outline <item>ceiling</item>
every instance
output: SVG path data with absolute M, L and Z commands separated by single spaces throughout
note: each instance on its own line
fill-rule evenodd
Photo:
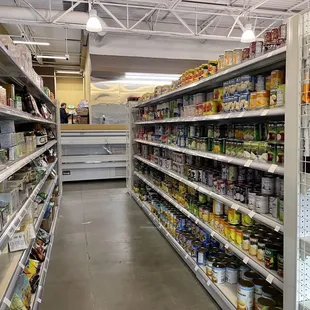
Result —
M 284 22 L 291 16 L 308 7 L 309 1 L 295 0 L 147 0 L 93 0 L 95 8 L 104 22 L 104 34 L 108 36 L 116 34 L 130 36 L 139 36 L 148 41 L 155 37 L 167 37 L 171 39 L 199 40 L 203 42 L 209 41 L 212 49 L 212 41 L 239 41 L 245 25 L 250 22 L 254 25 L 257 37 L 261 37 L 266 30 L 278 26 Z M 44 46 L 32 50 L 33 54 L 63 55 L 67 53 L 71 56 L 69 61 L 49 60 L 37 65 L 47 65 L 65 68 L 79 67 L 83 61 L 83 49 L 87 44 L 87 34 L 85 30 L 85 26 L 88 16 L 89 0 L 0 0 L 0 21 L 4 26 L 9 34 L 17 38 L 23 33 L 31 40 L 42 40 L 50 42 L 50 46 Z

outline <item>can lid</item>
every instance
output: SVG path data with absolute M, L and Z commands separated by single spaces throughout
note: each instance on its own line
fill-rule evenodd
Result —
M 264 306 L 275 306 L 276 304 L 274 300 L 267 298 L 263 297 L 259 297 L 257 301 L 259 305 Z
M 251 288 L 255 286 L 254 285 L 252 282 L 246 280 L 240 279 L 239 278 L 238 284 L 242 286 L 249 287 Z

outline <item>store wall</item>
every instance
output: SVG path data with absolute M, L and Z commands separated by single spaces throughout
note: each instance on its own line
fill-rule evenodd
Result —
M 79 104 L 81 100 L 85 98 L 84 89 L 83 78 L 81 77 L 69 77 L 67 78 L 63 77 L 61 78 L 57 78 L 56 81 L 56 96 L 57 100 L 61 103 L 64 102 L 68 104 L 66 105 L 74 105 L 75 107 Z

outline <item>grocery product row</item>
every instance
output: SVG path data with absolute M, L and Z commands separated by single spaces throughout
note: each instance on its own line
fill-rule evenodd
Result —
M 24 215 L 14 232 L 10 234 L 7 249 L 4 249 L 0 257 L 0 261 L 6 261 L 6 265 L 9 264 L 5 274 L 1 273 L 1 289 L 0 293 L 1 299 L 1 304 L 0 309 L 5 309 L 7 305 L 13 309 L 18 305 L 21 307 L 20 303 L 23 299 L 19 300 L 19 287 L 25 280 L 20 281 L 21 275 L 23 270 L 28 263 L 29 259 L 34 259 L 40 261 L 44 258 L 45 249 L 40 240 L 41 234 L 49 231 L 55 218 L 55 210 L 59 203 L 59 189 L 57 185 L 58 177 L 54 168 L 56 161 L 52 164 L 48 164 L 42 157 L 41 162 L 46 162 L 41 169 L 47 164 L 46 168 L 45 177 L 41 180 L 43 184 L 41 188 L 37 189 L 35 195 L 31 197 L 31 201 L 25 209 Z M 38 283 L 38 275 L 29 281 L 33 286 L 35 290 Z
M 234 309 L 242 309 L 242 305 L 249 309 L 261 309 L 260 307 L 266 305 L 268 298 L 270 306 L 279 306 L 282 310 L 282 294 L 265 280 L 249 268 L 249 265 L 243 262 L 231 252 L 229 248 L 217 240 L 207 231 L 198 226 L 196 222 L 186 217 L 177 209 L 154 191 L 143 182 L 139 182 L 134 184 L 134 191 L 142 203 L 149 205 L 149 217 L 153 216 L 153 221 L 156 218 L 159 224 L 158 228 L 167 232 L 166 237 L 171 236 L 187 254 L 183 258 L 185 261 L 190 258 L 194 261 L 195 266 L 194 271 L 203 273 L 203 277 L 207 279 L 209 285 L 215 285 L 233 305 Z M 270 260 L 269 255 L 268 244 L 267 249 L 264 249 L 263 254 L 266 260 Z M 261 228 L 257 225 L 252 228 L 259 232 Z M 269 242 L 275 242 L 271 236 Z
M 258 76 L 245 75 L 225 81 L 221 88 L 216 88 L 211 92 L 206 93 L 202 92 L 191 95 L 185 95 L 181 98 L 152 106 L 145 107 L 140 109 L 137 115 L 137 120 L 144 121 L 163 120 L 172 118 L 202 116 L 213 115 L 219 113 L 233 113 L 228 116 L 233 118 L 234 112 L 238 112 L 277 108 L 285 106 L 285 95 L 284 70 L 273 70 L 270 75 L 256 75 Z
M 286 25 L 282 24 L 279 28 L 272 29 L 271 32 L 266 31 L 264 41 L 256 41 L 251 43 L 249 47 L 243 48 L 237 48 L 233 50 L 226 50 L 223 54 L 219 55 L 218 60 L 211 60 L 207 63 L 203 64 L 199 67 L 187 70 L 181 74 L 178 80 L 172 82 L 170 85 L 156 86 L 153 92 L 142 95 L 139 101 L 142 102 L 152 99 L 177 89 L 199 81 L 225 70 L 239 65 L 257 57 L 267 54 L 271 51 L 285 46 L 286 38 Z
M 14 80 L 14 83 L 18 83 L 18 87 L 24 87 L 24 85 L 28 85 L 30 87 L 32 95 L 35 96 L 39 99 L 41 99 L 53 106 L 54 94 L 52 94 L 48 88 L 43 86 L 43 81 L 42 77 L 37 74 L 33 68 L 32 61 L 32 56 L 30 51 L 26 45 L 20 44 L 14 44 L 12 40 L 9 35 L 0 35 L 0 53 L 1 57 L 0 66 L 1 69 L 4 74 L 6 80 Z M 8 105 L 11 105 L 13 99 L 15 105 L 15 100 L 19 105 L 19 102 L 16 98 L 11 96 L 12 94 L 11 90 L 7 93 Z M 3 95 L 2 90 L 0 92 Z M 6 102 L 1 104 L 7 104 Z M 3 96 L 0 97 L 3 99 Z
M 135 155 L 134 158 L 150 167 L 152 167 L 179 181 L 203 194 L 211 197 L 215 200 L 241 213 L 249 216 L 254 220 L 259 222 L 275 230 L 276 231 L 283 232 L 283 221 L 279 220 L 283 218 L 283 199 L 278 198 L 283 191 L 283 179 L 278 176 L 275 180 L 275 184 L 276 188 L 275 192 L 279 191 L 279 195 L 271 196 L 265 198 L 268 202 L 267 213 L 260 213 L 260 205 L 256 209 L 256 194 L 259 194 L 259 190 L 255 191 L 255 190 L 249 193 L 247 185 L 242 184 L 235 189 L 235 182 L 225 180 L 221 179 L 222 175 L 218 170 L 204 169 L 201 171 L 205 183 L 201 182 L 202 178 L 193 178 L 187 175 L 181 174 L 167 168 L 165 159 L 159 158 L 158 163 L 152 161 L 140 156 Z M 226 194 L 220 193 L 222 192 L 218 189 L 220 184 L 220 188 L 226 187 Z M 232 186 L 230 191 L 227 196 L 227 187 Z M 147 168 L 142 166 L 142 172 Z M 247 204 L 240 202 L 242 201 L 248 201 Z M 213 175 L 215 176 L 213 184 Z M 210 181 L 210 187 L 208 181 Z M 257 200 L 260 203 L 260 199 Z
M 159 177 L 158 171 L 151 171 L 149 175 L 144 175 L 140 172 L 136 171 L 134 174 L 141 180 L 154 190 L 161 196 L 184 214 L 187 218 L 192 219 L 195 223 L 208 232 L 216 239 L 221 242 L 236 255 L 254 269 L 278 288 L 283 289 L 283 279 L 281 273 L 277 273 L 277 267 L 267 265 L 261 257 L 257 255 L 258 241 L 253 239 L 253 243 L 251 247 L 247 247 L 247 236 L 247 229 L 252 233 L 251 227 L 256 222 L 249 215 L 241 214 L 232 208 L 222 205 L 214 199 L 208 198 L 206 203 L 197 203 L 198 196 L 197 191 L 188 186 L 183 183 L 179 182 L 168 177 L 163 178 L 163 181 L 157 182 L 152 176 Z M 280 240 L 284 240 L 282 236 L 273 230 L 269 230 Z M 176 187 L 170 190 L 166 187 L 172 184 Z M 229 224 L 234 221 L 237 216 L 236 221 L 241 224 Z M 230 214 L 230 221 L 228 219 L 228 214 Z M 265 227 L 265 232 L 269 229 Z M 216 215 L 218 213 L 223 215 Z

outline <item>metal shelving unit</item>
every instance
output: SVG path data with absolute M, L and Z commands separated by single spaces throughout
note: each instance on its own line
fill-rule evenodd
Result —
M 153 146 L 163 148 L 181 153 L 192 155 L 226 163 L 238 165 L 263 171 L 273 174 L 284 175 L 284 167 L 275 164 L 265 163 L 260 162 L 247 159 L 238 158 L 225 155 L 208 152 L 204 152 L 170 145 L 159 143 L 138 139 L 134 139 L 135 143 L 136 142 Z
M 6 289 L 2 291 L 0 289 L 0 295 L 1 301 L 0 310 L 5 310 L 8 305 L 8 301 L 10 301 L 15 288 L 17 282 L 20 276 L 24 269 L 28 259 L 33 245 L 36 239 L 33 239 L 30 243 L 28 248 L 26 250 L 13 253 L 13 258 L 11 261 L 11 269 L 12 273 L 6 273 L 5 277 L 1 281 L 1 288 Z M 42 207 L 39 215 L 35 223 L 35 233 L 37 234 L 41 225 L 45 211 L 50 202 L 51 197 L 58 180 L 58 176 L 54 179 L 51 179 L 48 183 L 48 195 Z
M 152 99 L 144 102 L 135 107 L 143 107 L 165 102 L 176 98 L 181 96 L 185 94 L 197 93 L 200 91 L 206 91 L 209 89 L 213 89 L 222 86 L 223 82 L 240 75 L 249 73 L 253 74 L 257 74 L 275 69 L 285 65 L 286 53 L 286 46 L 265 54 L 230 68 L 222 71 L 214 75 L 200 80 L 196 82 L 170 92 L 159 96 Z
M 26 250 L 11 253 L 7 253 L 5 248 L 13 234 L 18 228 L 26 214 L 31 204 L 42 189 L 47 190 L 47 197 L 44 202 L 34 225 L 34 232 L 37 233 L 41 225 L 43 217 L 56 186 L 59 188 L 59 200 L 61 199 L 62 187 L 61 176 L 59 176 L 61 161 L 59 111 L 54 103 L 44 92 L 38 85 L 14 59 L 4 45 L 0 42 L 0 73 L 2 82 L 14 84 L 19 91 L 23 86 L 27 86 L 30 93 L 34 98 L 42 100 L 48 107 L 52 114 L 52 120 L 48 120 L 41 117 L 33 116 L 25 112 L 6 106 L 0 106 L 0 120 L 11 120 L 21 128 L 22 124 L 27 123 L 27 128 L 29 128 L 29 123 L 40 124 L 51 129 L 57 139 L 50 141 L 33 152 L 22 157 L 14 161 L 10 161 L 5 165 L 1 165 L 0 170 L 0 182 L 2 182 L 51 148 L 55 148 L 58 154 L 57 158 L 53 163 L 48 166 L 42 179 L 34 187 L 31 194 L 26 197 L 22 205 L 15 213 L 10 215 L 10 220 L 0 234 L 0 263 L 1 267 L 0 272 L 0 309 L 10 309 L 10 300 L 14 291 L 17 281 L 23 271 L 35 240 L 33 239 Z M 58 210 L 58 206 L 57 208 L 51 232 L 52 236 L 56 226 Z M 58 171 L 57 175 L 53 178 L 49 179 L 53 169 Z M 53 242 L 51 242 L 45 263 L 49 261 L 49 257 Z M 44 284 L 40 278 L 40 285 Z M 42 277 L 45 281 L 45 272 Z
M 154 215 L 152 215 L 150 208 L 147 202 L 141 201 L 137 195 L 132 191 L 130 193 L 131 195 L 149 218 L 166 239 L 180 256 L 192 271 L 200 282 L 222 308 L 223 309 L 232 310 L 236 310 L 237 306 L 237 300 L 235 292 L 236 290 L 236 285 L 230 284 L 217 284 L 213 283 L 211 279 L 207 276 L 205 270 L 200 267 L 187 253 L 177 242 L 173 237 L 162 225 Z
M 165 169 L 158 165 L 157 165 L 150 161 L 143 158 L 143 157 L 134 154 L 134 158 L 166 174 L 198 191 L 207 195 L 218 201 L 223 203 L 228 206 L 240 212 L 250 216 L 252 218 L 272 228 L 277 232 L 283 232 L 284 226 L 283 228 L 283 223 L 278 220 L 274 218 L 269 214 L 259 214 L 254 211 L 249 209 L 248 206 L 239 202 L 234 200 L 228 196 L 223 196 L 213 191 L 214 190 L 201 183 L 193 182 L 186 179 L 182 176 L 172 171 Z
M 250 118 L 272 117 L 277 116 L 283 116 L 285 112 L 285 108 L 279 107 L 281 108 L 267 109 L 252 111 L 237 112 L 225 113 L 220 113 L 213 115 L 186 117 L 182 117 L 168 118 L 159 120 L 139 121 L 135 122 L 135 124 L 140 125 L 148 125 L 168 123 L 191 122 L 212 121 L 231 120 L 236 119 L 240 120 Z
M 136 120 L 138 114 L 137 109 L 162 103 L 188 95 L 200 92 L 206 92 L 223 85 L 224 82 L 232 78 L 246 74 L 254 75 L 269 72 L 274 69 L 283 68 L 286 64 L 287 47 L 284 47 L 246 62 L 184 87 L 139 104 L 128 103 L 129 133 L 127 139 L 128 162 L 127 167 L 127 187 L 129 192 L 143 209 L 155 225 L 168 240 L 169 238 L 166 232 L 149 210 L 146 203 L 141 201 L 132 190 L 134 179 L 139 179 L 150 187 L 167 201 L 195 223 L 206 231 L 228 249 L 245 264 L 258 273 L 268 282 L 281 291 L 285 289 L 286 283 L 283 278 L 274 271 L 267 268 L 264 263 L 260 261 L 221 234 L 208 224 L 190 212 L 167 193 L 157 186 L 146 176 L 134 170 L 133 160 L 139 161 L 185 184 L 199 192 L 203 193 L 224 204 L 248 216 L 266 226 L 274 230 L 275 234 L 280 233 L 284 234 L 286 225 L 269 214 L 259 214 L 254 210 L 250 210 L 247 205 L 241 203 L 226 195 L 221 195 L 206 185 L 188 180 L 183 176 L 150 161 L 135 153 L 138 142 L 139 143 L 199 157 L 205 158 L 224 163 L 255 169 L 271 174 L 284 176 L 284 166 L 280 165 L 229 156 L 208 152 L 199 151 L 162 143 L 158 141 L 153 141 L 137 139 L 136 131 L 140 125 L 152 126 L 159 124 L 177 123 L 181 124 L 193 122 L 212 122 L 217 123 L 238 122 L 245 123 L 254 119 L 258 121 L 273 120 L 283 120 L 287 112 L 287 107 L 252 111 L 221 113 L 215 115 L 171 118 L 160 120 Z M 236 286 L 229 294 L 224 287 L 219 285 L 216 290 L 211 293 L 222 309 L 237 309 L 237 291 Z M 188 257 L 185 253 L 183 260 L 187 261 Z M 294 308 L 285 308 L 285 310 L 291 310 Z M 190 269 L 196 268 L 189 265 Z M 289 140 L 285 136 L 285 142 Z M 196 271 L 202 269 L 198 267 Z

